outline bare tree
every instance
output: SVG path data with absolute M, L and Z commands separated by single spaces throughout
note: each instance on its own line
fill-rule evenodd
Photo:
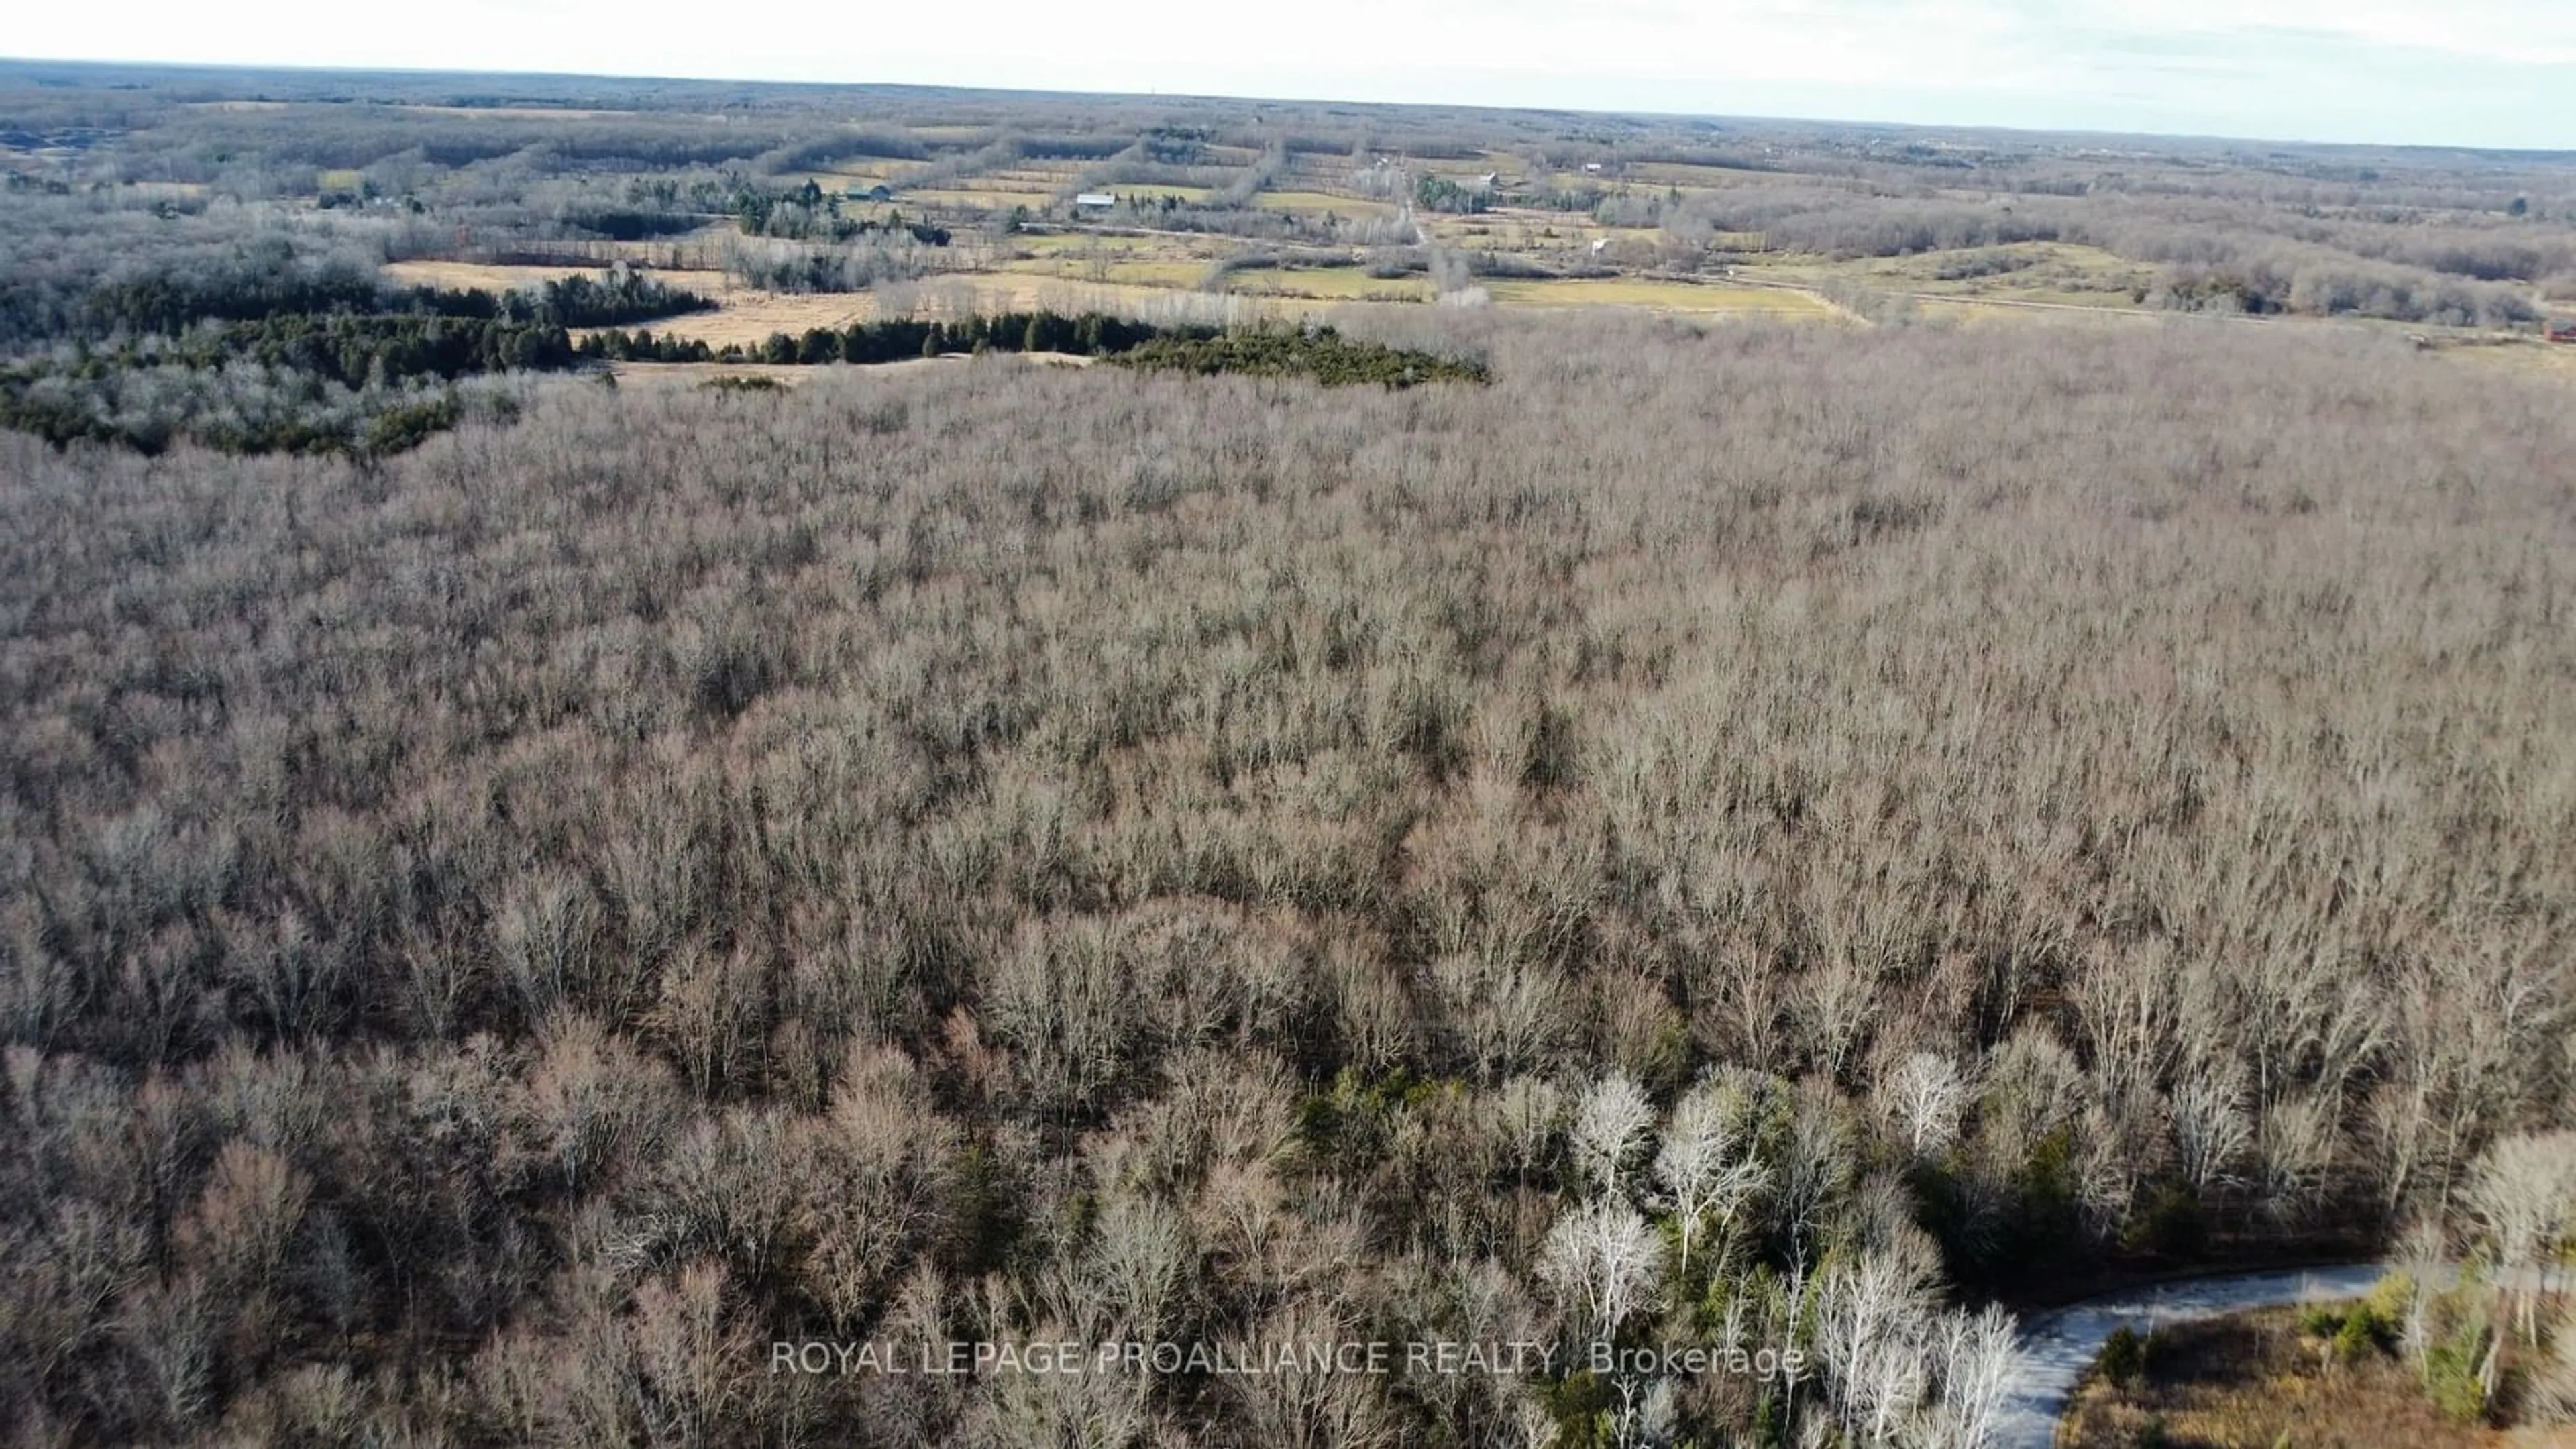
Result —
M 1596 1340 L 1610 1340 L 1624 1321 L 1647 1302 L 1660 1283 L 1664 1266 L 1661 1242 L 1643 1216 L 1620 1199 L 1610 1198 L 1585 1203 L 1567 1211 L 1548 1232 L 1538 1260 L 1538 1274 L 1563 1300 L 1579 1309 Z
M 1925 1441 L 1949 1449 L 1978 1449 L 1993 1442 L 2002 1427 L 2002 1416 L 2018 1355 L 2017 1326 L 2012 1316 L 1995 1304 L 1973 1313 L 1956 1308 L 1939 1316 L 1931 1335 L 1932 1359 L 1939 1388 L 1939 1404 L 1925 1426 Z
M 2239 1183 L 2238 1169 L 2252 1143 L 2252 1132 L 2244 1109 L 2241 1089 L 2213 1074 L 2196 1074 L 2175 1089 L 2170 1100 L 2172 1128 L 2182 1171 L 2194 1188 L 2204 1192 Z
M 1571 1130 L 1571 1151 L 1576 1173 L 1596 1197 L 1611 1198 L 1624 1194 L 1631 1169 L 1649 1141 L 1656 1115 L 1643 1090 L 1633 1079 L 1616 1072 L 1590 1088 L 1578 1104 Z
M 2257 1176 L 2255 1188 L 2263 1210 L 2273 1221 L 2287 1225 L 2297 1222 L 2323 1200 L 2340 1154 L 2341 1133 L 2332 1099 L 2311 1091 L 2284 1098 L 2269 1106 L 2255 1132 L 2254 1153 Z
M 1817 1351 L 1831 1383 L 1839 1417 L 1846 1433 L 1884 1444 L 1909 1420 L 1931 1387 L 1927 1336 L 1935 1314 L 1928 1286 L 1902 1253 L 1865 1251 L 1830 1266 L 1819 1278 Z
M 2474 1164 L 2463 1194 L 2468 1208 L 2485 1230 L 2497 1266 L 2499 1291 L 2519 1303 L 2518 1317 L 2527 1340 L 2537 1342 L 2536 1304 L 2546 1287 L 2546 1270 L 2576 1230 L 2576 1131 L 2563 1130 L 2537 1134 L 2519 1133 L 2500 1138 Z
M 1905 1054 L 1879 1079 L 1880 1110 L 1893 1121 L 1908 1150 L 1917 1160 L 1937 1156 L 1957 1138 L 1963 1110 L 1973 1091 L 1952 1058 L 1933 1052 L 1915 1051 Z
M 2088 961 L 2075 985 L 2081 1025 L 2092 1049 L 2093 1074 L 2101 1101 L 2121 1105 L 2150 1098 L 2176 1059 L 2178 1029 L 2170 952 L 2161 948 L 2128 957 L 2100 954 Z
M 1686 1275 L 1694 1245 L 1713 1217 L 1722 1227 L 1768 1184 L 1769 1173 L 1752 1148 L 1754 1102 L 1741 1084 L 1722 1076 L 1704 1078 L 1682 1096 L 1665 1127 L 1653 1168 L 1671 1206 L 1678 1236 L 1679 1267 Z
M 1517 1175 L 1528 1179 L 1549 1156 L 1566 1122 L 1565 1092 L 1553 1081 L 1544 1077 L 1516 1076 L 1502 1084 L 1493 1099 L 1497 1130 L 1501 1135 L 1504 1155 Z

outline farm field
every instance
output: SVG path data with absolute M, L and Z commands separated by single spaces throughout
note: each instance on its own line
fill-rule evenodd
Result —
M 1390 219 L 1397 215 L 1400 208 L 1394 204 L 1353 194 L 1338 194 L 1307 190 L 1269 190 L 1254 195 L 1253 204 L 1260 208 L 1291 213 L 1321 215 L 1329 214 L 1358 219 Z
M 382 274 L 389 280 L 401 285 L 502 292 L 595 273 L 599 268 L 579 265 L 501 265 L 431 260 L 412 260 L 384 264 Z M 724 282 L 722 272 L 667 271 L 659 274 L 676 285 L 712 293 Z
M 1104 230 L 1040 234 L 1018 234 L 1009 239 L 1011 247 L 1045 257 L 1098 251 L 1125 254 L 1187 252 L 1193 250 L 1191 239 L 1162 235 L 1125 234 Z M 1205 244 L 1205 254 L 1211 257 L 1221 254 L 1222 244 L 1218 239 L 1211 239 Z
M 1014 207 L 1026 207 L 1033 211 L 1045 210 L 1054 198 L 1049 191 L 999 187 L 956 186 L 952 187 L 908 188 L 899 193 L 896 203 L 977 210 L 1008 210 Z
M 1647 278 L 1610 278 L 1535 281 L 1499 280 L 1480 283 L 1500 306 L 1539 308 L 1622 307 L 1689 313 L 1768 316 L 1795 319 L 1823 319 L 1833 316 L 1832 309 L 1813 296 L 1789 289 L 1670 281 Z
M 1762 276 L 1809 286 L 1847 285 L 1928 298 L 1973 297 L 2079 306 L 2135 308 L 2156 283 L 2155 267 L 2126 260 L 2104 249 L 2063 243 L 2015 243 L 1989 247 L 1952 249 L 1896 258 L 1869 258 L 1840 261 L 1804 258 L 1763 259 L 1746 267 Z
M 1206 262 L 1187 259 L 1139 259 L 1119 257 L 1086 258 L 1078 256 L 1058 255 L 1049 257 L 1007 260 L 999 264 L 999 271 L 1037 275 L 1065 280 L 1186 290 L 1196 287 L 1209 268 Z

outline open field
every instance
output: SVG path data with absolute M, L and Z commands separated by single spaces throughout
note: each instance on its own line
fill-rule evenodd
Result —
M 1346 217 L 1392 219 L 1400 209 L 1394 204 L 1350 195 L 1294 190 L 1263 191 L 1254 197 L 1254 205 L 1265 209 L 1295 213 L 1321 215 L 1329 213 Z
M 2550 344 L 2518 339 L 2483 345 L 2471 343 L 2433 348 L 2434 355 L 2468 365 L 2495 369 L 2506 374 L 2542 378 L 2576 385 L 2576 345 Z
M 1608 278 L 1535 281 L 1495 280 L 1480 282 L 1497 304 L 1510 307 L 1569 308 L 1595 306 L 1626 307 L 1679 312 L 1820 319 L 1833 315 L 1828 305 L 1806 293 L 1780 288 L 1694 283 L 1641 278 Z
M 2076 306 L 2135 308 L 2156 284 L 2156 269 L 2099 248 L 2065 243 L 2035 242 L 1933 252 L 1894 258 L 1868 258 L 1839 261 L 1803 258 L 1758 261 L 1746 268 L 1763 276 L 1810 286 L 1849 285 L 1922 297 L 1975 297 Z
M 1187 251 L 1190 247 L 1190 239 L 1159 235 L 1141 235 L 1102 231 L 1047 234 L 1018 234 L 1009 239 L 1013 248 L 1034 253 L 1041 257 L 1052 257 L 1065 253 L 1084 253 L 1096 251 L 1120 253 Z M 1211 259 L 1216 253 L 1213 249 L 1209 253 Z
M 1039 190 L 959 186 L 906 189 L 899 193 L 896 204 L 926 205 L 985 211 L 1007 211 L 1016 206 L 1024 206 L 1035 212 L 1047 208 L 1053 200 L 1053 193 Z
M 658 334 L 704 342 L 716 347 L 729 345 L 756 346 L 775 333 L 795 335 L 816 327 L 836 330 L 881 316 L 876 298 L 870 294 L 788 294 L 737 288 L 717 294 L 719 305 L 716 311 L 679 315 L 651 325 Z
M 594 274 L 599 268 L 568 265 L 496 265 L 434 260 L 414 260 L 384 264 L 381 272 L 389 280 L 401 285 L 505 292 L 567 278 Z M 675 285 L 712 293 L 723 284 L 721 272 L 665 272 L 664 277 Z
M 1161 298 L 1195 294 L 1207 264 L 1188 260 L 1091 260 L 1062 256 L 1005 261 L 997 273 L 956 274 L 875 294 L 787 294 L 729 286 L 721 274 L 678 271 L 655 275 L 718 301 L 713 312 L 677 316 L 654 326 L 657 332 L 716 345 L 756 345 L 775 331 L 795 335 L 811 327 L 839 328 L 889 315 L 887 308 L 942 317 L 1055 306 L 1062 310 L 1133 310 Z M 1699 314 L 1824 320 L 1834 312 L 1814 296 L 1788 289 L 1621 278 L 1548 281 L 1495 280 L 1480 283 L 1496 305 L 1514 308 L 1622 307 Z M 1224 291 L 1256 304 L 1256 315 L 1290 319 L 1315 312 L 1298 304 L 1430 302 L 1435 288 L 1423 277 L 1375 278 L 1354 267 L 1239 269 L 1224 278 Z M 387 277 L 404 283 L 503 290 L 586 273 L 581 268 L 412 262 L 387 265 Z
M 1011 260 L 1000 264 L 1000 271 L 1045 276 L 1063 280 L 1182 290 L 1194 289 L 1208 270 L 1207 262 L 1186 259 L 1170 260 L 1157 259 L 1093 258 L 1062 256 Z

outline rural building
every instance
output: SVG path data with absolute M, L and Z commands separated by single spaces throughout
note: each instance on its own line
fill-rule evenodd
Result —
M 1074 202 L 1078 208 L 1107 208 L 1115 205 L 1116 199 L 1111 193 L 1084 192 L 1077 195 Z

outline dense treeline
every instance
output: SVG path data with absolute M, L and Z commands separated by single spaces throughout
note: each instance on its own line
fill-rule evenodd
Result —
M 584 327 L 617 325 L 707 310 L 713 301 L 629 269 L 617 268 L 596 279 L 575 275 L 512 291 L 385 286 L 375 276 L 340 267 L 310 275 L 261 271 L 225 278 L 160 275 L 104 285 L 85 295 L 78 309 L 86 335 L 172 336 L 208 320 L 273 324 L 325 318 L 393 314 L 493 321 L 516 327 Z
M 874 233 L 901 233 L 924 245 L 946 247 L 952 239 L 949 230 L 921 221 L 905 222 L 895 213 L 877 217 L 844 216 L 840 197 L 826 195 L 820 186 L 810 180 L 797 190 L 775 193 L 740 186 L 729 199 L 727 208 L 744 234 L 794 240 L 844 241 Z
M 1257 376 L 1306 377 L 1330 387 L 1373 383 L 1397 388 L 1438 381 L 1486 382 L 1489 374 L 1482 361 L 1345 338 L 1332 326 L 1305 329 L 1265 328 L 1162 337 L 1115 354 L 1112 360 L 1124 366 L 1201 374 L 1238 373 Z
M 423 399 L 413 384 L 516 371 L 557 371 L 588 361 L 874 363 L 990 350 L 1071 353 L 1162 369 L 1306 377 L 1330 385 L 1486 380 L 1481 361 L 1342 338 L 1334 329 L 1225 331 L 1217 327 L 1151 324 L 1105 314 L 1011 313 L 948 321 L 899 319 L 773 337 L 753 348 L 604 327 L 575 342 L 557 317 L 619 319 L 638 308 L 656 315 L 692 298 L 625 275 L 600 284 L 576 277 L 498 299 L 482 293 L 417 293 L 417 297 L 454 304 L 456 312 L 385 314 L 287 312 L 253 321 L 201 323 L 174 336 L 153 336 L 0 369 L 0 423 L 60 446 L 84 438 L 158 452 L 184 432 L 225 451 L 339 451 L 372 457 L 407 446 L 463 415 L 453 392 Z M 245 368 L 269 399 L 301 397 L 315 415 L 303 421 L 267 408 L 258 424 L 242 422 L 238 404 L 206 408 L 207 389 L 174 381 L 171 374 Z
M 291 249 L 271 248 L 231 269 L 190 276 L 159 272 L 92 288 L 62 321 L 69 345 L 0 368 L 0 424 L 61 446 L 77 440 L 112 442 L 155 454 L 184 434 L 224 451 L 342 452 L 370 459 L 400 450 L 459 420 L 469 409 L 455 389 L 424 386 L 508 371 L 558 370 L 580 361 L 567 328 L 617 325 L 707 309 L 711 302 L 620 266 L 595 279 L 575 275 L 512 292 L 387 287 L 343 264 L 301 265 Z
M 762 290 L 791 293 L 863 292 L 890 282 L 908 281 L 955 266 L 955 259 L 946 253 L 947 233 L 937 228 L 922 228 L 919 234 L 908 224 L 900 227 L 878 227 L 854 233 L 849 240 L 838 243 L 807 243 L 775 239 L 727 238 L 722 253 L 723 270 L 738 284 Z
M 442 316 L 483 318 L 520 328 L 577 328 L 615 326 L 709 310 L 716 304 L 709 298 L 669 285 L 633 269 L 617 265 L 596 278 L 577 275 L 548 280 L 536 286 L 501 292 L 455 289 L 413 288 L 394 293 L 392 311 L 425 310 Z
M 369 461 L 404 451 L 471 414 L 504 419 L 515 411 L 507 392 L 467 389 L 419 378 L 393 383 L 374 378 L 356 387 L 310 371 L 239 361 L 215 369 L 157 360 L 113 371 L 0 373 L 0 426 L 35 436 L 59 447 L 83 440 L 127 447 L 150 457 L 185 439 L 227 453 L 341 454 Z
M 372 274 L 347 265 L 330 265 L 311 271 L 249 261 L 229 273 L 158 274 L 97 286 L 83 297 L 77 309 L 88 333 L 101 336 L 121 332 L 137 335 L 174 334 L 202 320 L 247 321 L 297 315 L 376 310 L 386 302 L 385 290 Z
M 794 364 L 879 363 L 946 354 L 996 350 L 1108 355 L 1124 352 L 1166 335 L 1196 339 L 1217 336 L 1216 328 L 1157 325 L 1102 313 L 1067 315 L 1041 311 L 978 315 L 956 320 L 901 318 L 854 324 L 842 330 L 814 329 L 799 336 L 777 333 L 755 349 L 732 345 L 716 350 L 703 343 L 637 331 L 604 330 L 582 339 L 582 354 L 620 361 L 753 361 Z
M 1491 386 L 1393 391 L 1111 369 L 832 373 L 764 399 L 550 384 L 514 428 L 472 423 L 381 464 L 0 448 L 0 1236 L 0 1418 L 25 1437 L 124 1442 L 869 1443 L 1319 1443 L 1976 1442 L 1992 1427 L 2009 1327 L 1978 1295 L 2099 1266 L 2376 1242 L 2419 1220 L 2505 1262 L 2560 1243 L 2547 1157 L 2519 1134 L 2567 1122 L 2576 815 L 2569 414 L 2556 391 L 2363 339 L 2246 328 L 1759 330 L 1483 318 L 1421 309 L 1420 329 L 1475 328 Z M 1519 1375 L 777 1374 L 766 1345 L 801 1336 L 919 1346 L 958 1340 L 1524 1340 L 1558 1346 L 1556 1368 Z M 1566 1350 L 1593 1341 L 1802 1349 L 1799 1376 L 1564 1372 Z
M 579 360 L 562 326 L 483 318 L 332 313 L 282 315 L 254 322 L 204 323 L 174 338 L 154 337 L 0 368 L 0 427 L 33 434 L 58 447 L 80 440 L 116 443 L 155 454 L 183 435 L 228 452 L 343 452 L 367 458 L 401 450 L 465 415 L 455 389 L 424 386 L 508 371 L 562 369 Z
M 810 365 L 845 363 L 871 364 L 983 351 L 1064 353 L 1107 358 L 1125 365 L 1159 370 L 1307 378 L 1331 387 L 1372 383 L 1398 387 L 1437 381 L 1485 382 L 1489 372 L 1477 358 L 1348 338 L 1331 325 L 1309 328 L 1259 327 L 1232 330 L 1206 325 L 1151 324 L 1096 312 L 1077 316 L 1041 312 L 982 315 L 960 320 L 893 319 L 836 329 L 814 329 L 797 336 L 777 332 L 758 347 L 713 347 L 699 340 L 609 329 L 581 339 L 578 354 L 612 361 L 729 362 Z
M 619 263 L 596 277 L 572 276 L 509 292 L 388 285 L 372 260 L 346 247 L 266 233 L 226 241 L 192 236 L 186 244 L 91 255 L 86 268 L 65 268 L 51 275 L 40 262 L 0 281 L 0 352 L 62 341 L 174 336 L 201 322 L 248 322 L 337 314 L 446 316 L 563 327 L 619 325 L 705 310 L 713 302 Z M 77 232 L 55 245 L 77 245 Z M 47 218 L 71 226 L 78 217 Z
M 265 367 L 305 372 L 345 385 L 431 376 L 450 380 L 464 375 L 520 369 L 569 367 L 577 355 L 567 331 L 557 324 L 496 318 L 333 313 L 317 315 L 290 314 L 253 322 L 202 325 L 170 338 L 155 337 L 106 348 L 76 350 L 40 368 L 48 373 L 89 378 L 128 368 L 165 363 L 208 369 L 243 360 Z

